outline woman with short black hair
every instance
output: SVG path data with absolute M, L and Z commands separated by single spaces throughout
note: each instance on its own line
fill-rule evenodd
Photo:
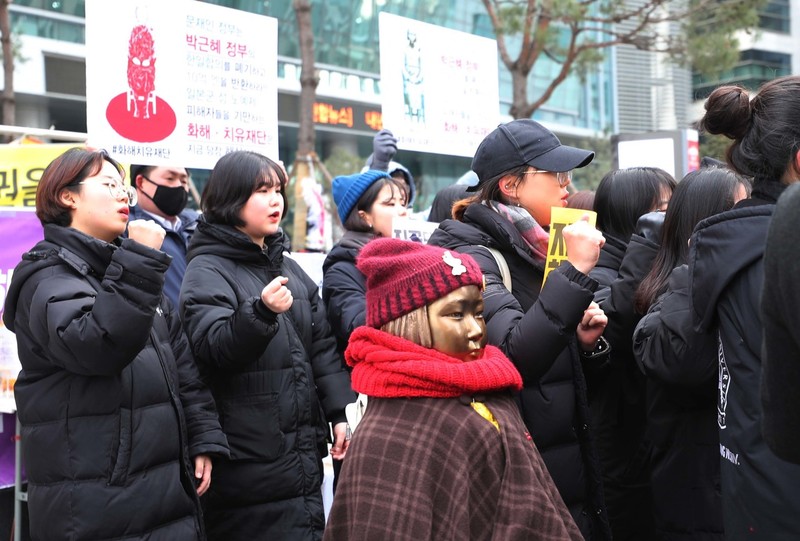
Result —
M 123 183 L 124 171 L 106 152 L 74 147 L 58 157 L 45 169 L 37 188 L 37 214 L 44 227 L 44 239 L 22 257 L 5 301 L 4 323 L 16 336 L 22 369 L 14 387 L 18 418 L 22 428 L 22 447 L 27 479 L 31 538 L 36 539 L 165 539 L 192 541 L 204 539 L 199 499 L 211 482 L 212 457 L 227 457 L 228 450 L 210 393 L 201 382 L 175 310 L 162 294 L 170 256 L 159 250 L 166 232 L 152 221 L 129 220 L 129 205 L 136 203 L 136 191 Z M 128 238 L 120 237 L 128 227 Z
M 218 464 L 215 487 L 203 500 L 209 540 L 316 540 L 322 537 L 324 518 L 321 490 L 322 458 L 327 455 L 328 422 L 334 425 L 333 457 L 342 458 L 347 447 L 344 406 L 354 400 L 347 373 L 342 367 L 316 285 L 294 260 L 283 255 L 289 242 L 279 225 L 285 210 L 286 174 L 281 166 L 263 155 L 238 150 L 222 157 L 214 167 L 202 198 L 203 217 L 189 247 L 187 270 L 182 287 L 180 309 L 197 362 L 217 401 L 221 422 L 231 448 L 231 459 Z

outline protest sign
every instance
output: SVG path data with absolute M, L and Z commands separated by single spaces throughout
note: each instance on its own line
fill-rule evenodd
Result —
M 383 126 L 391 130 L 397 139 L 399 149 L 459 156 L 472 156 L 483 138 L 497 126 L 500 120 L 497 46 L 494 40 L 382 12 L 379 16 L 381 83 Z
M 86 19 L 87 128 L 91 146 L 102 147 L 121 162 L 211 169 L 222 155 L 235 150 L 250 150 L 278 159 L 277 85 L 277 19 L 205 3 L 185 0 L 134 0 L 86 0 Z
M 589 223 L 594 227 L 596 223 L 596 212 L 579 209 L 553 207 L 551 211 L 551 216 L 550 233 L 544 277 L 542 283 L 543 286 L 550 272 L 559 266 L 563 261 L 567 259 L 567 253 L 566 244 L 563 235 L 563 229 L 567 226 L 579 220 L 585 215 L 589 215 Z

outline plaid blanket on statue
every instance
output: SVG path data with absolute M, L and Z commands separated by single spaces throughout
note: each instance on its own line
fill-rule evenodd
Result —
M 491 415 L 483 414 L 471 406 L 471 398 L 370 398 L 365 415 L 358 427 L 346 456 L 325 534 L 325 541 L 347 540 L 470 541 L 574 540 L 582 538 L 526 430 L 510 393 L 502 392 L 473 397 L 485 405 Z M 486 418 L 493 417 L 500 430 Z

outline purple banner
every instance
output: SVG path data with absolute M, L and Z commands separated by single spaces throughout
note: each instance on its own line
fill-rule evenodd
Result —
M 17 355 L 16 340 L 14 334 L 7 330 L 0 320 L 0 411 L 2 419 L 0 426 L 0 488 L 14 485 L 14 457 L 15 416 L 11 413 L 16 411 L 13 393 L 13 386 L 21 367 Z M 0 282 L 0 319 L 2 315 L 7 291 L 13 276 L 13 270 L 21 259 L 21 255 L 32 248 L 43 236 L 42 227 L 33 209 L 0 207 Z

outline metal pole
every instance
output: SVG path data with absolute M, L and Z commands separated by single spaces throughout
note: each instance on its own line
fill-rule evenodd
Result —
M 19 420 L 15 415 L 16 419 L 15 438 L 15 477 L 14 500 L 14 541 L 22 541 L 22 502 L 27 500 L 27 493 L 22 491 L 22 478 L 21 471 L 22 467 L 21 446 L 21 425 Z

